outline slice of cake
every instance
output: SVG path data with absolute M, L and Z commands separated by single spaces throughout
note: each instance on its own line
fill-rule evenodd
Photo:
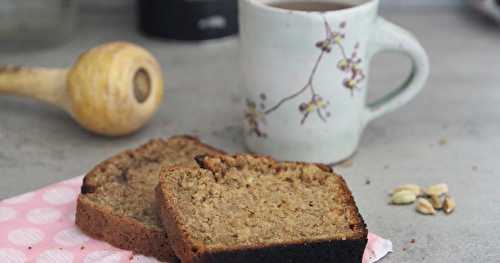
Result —
M 157 190 L 157 198 L 160 208 L 160 217 L 169 237 L 173 250 L 183 263 L 204 263 L 209 262 L 240 263 L 247 262 L 272 263 L 285 262 L 289 263 L 308 262 L 320 263 L 347 262 L 360 262 L 367 242 L 367 230 L 345 181 L 328 167 L 323 165 L 291 162 L 276 162 L 270 158 L 247 155 L 225 156 L 197 156 L 198 168 L 178 167 L 162 169 Z
M 152 140 L 137 149 L 123 152 L 99 164 L 85 176 L 77 204 L 76 223 L 82 231 L 95 238 L 106 241 L 117 247 L 171 262 L 177 262 L 173 252 L 170 247 L 165 233 L 157 217 L 154 189 L 158 183 L 160 167 L 174 165 L 197 166 L 193 158 L 197 155 L 210 153 L 215 155 L 221 151 L 201 143 L 198 139 L 187 136 L 176 136 L 166 140 L 158 139 Z

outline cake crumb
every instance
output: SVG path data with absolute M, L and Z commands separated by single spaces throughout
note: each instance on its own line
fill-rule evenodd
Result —
M 83 246 L 81 246 L 80 249 L 83 250 L 86 248 Z
M 439 143 L 439 145 L 443 146 L 447 144 L 448 144 L 448 140 L 445 138 L 441 138 L 438 143 Z
M 31 250 L 33 248 L 30 246 L 29 245 L 28 250 Z
M 133 254 L 129 256 L 129 260 L 132 261 L 134 259 L 134 255 Z
M 365 185 L 370 185 L 371 184 L 371 180 L 370 179 L 366 179 L 365 181 Z
M 414 244 L 416 241 L 414 238 L 410 240 L 410 243 Z

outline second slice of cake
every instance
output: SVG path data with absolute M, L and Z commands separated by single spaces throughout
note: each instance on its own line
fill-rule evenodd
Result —
M 289 262 L 361 262 L 363 253 L 367 240 L 367 230 L 345 181 L 326 166 L 313 164 L 286 162 L 278 162 L 266 157 L 256 157 L 248 155 L 214 157 L 202 156 L 197 158 L 199 168 L 189 168 L 177 167 L 163 170 L 160 175 L 160 183 L 157 189 L 157 199 L 160 204 L 160 217 L 169 237 L 169 241 L 177 256 L 185 263 L 223 262 L 227 263 L 238 262 Z

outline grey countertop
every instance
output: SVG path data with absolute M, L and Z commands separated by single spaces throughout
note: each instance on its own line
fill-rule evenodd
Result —
M 432 67 L 430 80 L 425 90 L 409 105 L 372 123 L 365 131 L 362 142 L 351 167 L 338 167 L 338 171 L 345 176 L 370 230 L 393 241 L 395 251 L 381 262 L 500 262 L 500 87 L 500 28 L 467 11 L 461 10 L 423 10 L 418 12 L 386 11 L 384 15 L 389 19 L 414 32 L 428 52 Z M 136 146 L 153 137 L 165 137 L 179 133 L 189 133 L 200 136 L 205 141 L 228 151 L 244 151 L 241 136 L 241 98 L 238 91 L 238 41 L 232 38 L 197 44 L 166 42 L 144 38 L 137 33 L 132 19 L 122 15 L 84 15 L 77 35 L 70 41 L 52 49 L 19 53 L 0 53 L 0 64 L 16 64 L 58 67 L 71 65 L 79 53 L 102 42 L 120 39 L 136 42 L 151 50 L 164 66 L 166 81 L 165 101 L 160 111 L 145 129 L 130 137 L 114 139 L 99 137 L 83 131 L 64 112 L 24 98 L 0 97 L 0 198 L 5 198 L 84 173 L 101 160 L 121 150 Z M 458 206 L 456 212 L 451 215 L 422 216 L 416 213 L 413 206 L 388 206 L 388 193 L 394 186 L 404 183 L 428 184 L 447 182 Z M 378 56 L 373 63 L 372 85 L 369 97 L 374 98 L 395 86 L 409 69 L 409 62 L 395 54 Z

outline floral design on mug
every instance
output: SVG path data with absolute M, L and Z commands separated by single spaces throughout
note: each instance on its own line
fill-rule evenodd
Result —
M 353 53 L 348 56 L 342 43 L 345 38 L 345 34 L 340 31 L 334 31 L 324 17 L 325 39 L 319 41 L 315 43 L 315 47 L 321 50 L 317 58 L 306 83 L 300 90 L 285 97 L 267 109 L 265 103 L 267 97 L 265 93 L 260 94 L 260 102 L 257 108 L 257 102 L 247 99 L 245 117 L 250 129 L 250 133 L 253 133 L 259 137 L 266 137 L 267 135 L 261 128 L 260 123 L 265 124 L 266 120 L 265 117 L 275 111 L 286 103 L 307 91 L 310 93 L 310 99 L 299 104 L 298 110 L 302 116 L 300 123 L 302 126 L 306 121 L 311 113 L 316 113 L 319 118 L 325 122 L 332 115 L 328 110 L 330 103 L 316 92 L 314 85 L 314 79 L 317 70 L 321 62 L 327 54 L 331 53 L 334 48 L 338 48 L 341 53 L 341 58 L 336 67 L 341 71 L 349 74 L 343 81 L 342 85 L 346 88 L 350 90 L 352 97 L 354 91 L 365 78 L 365 75 L 361 67 L 362 59 L 357 57 L 357 52 L 360 46 L 359 42 L 355 44 Z M 339 24 L 340 30 L 345 29 L 346 25 L 345 21 Z
M 351 91 L 351 96 L 353 96 L 354 89 L 358 88 L 358 84 L 362 82 L 365 78 L 365 75 L 360 65 L 362 61 L 361 58 L 357 58 L 357 49 L 360 47 L 358 42 L 354 47 L 354 51 L 350 57 L 344 56 L 344 58 L 339 61 L 337 65 L 338 69 L 342 71 L 351 74 L 346 78 L 344 79 L 343 83 L 344 87 Z
M 259 122 L 266 123 L 265 117 L 265 113 L 257 109 L 256 103 L 248 99 L 247 99 L 246 103 L 247 105 L 247 109 L 245 113 L 245 118 L 250 128 L 251 132 L 256 134 L 259 137 L 267 137 L 267 134 L 261 131 L 259 124 Z

